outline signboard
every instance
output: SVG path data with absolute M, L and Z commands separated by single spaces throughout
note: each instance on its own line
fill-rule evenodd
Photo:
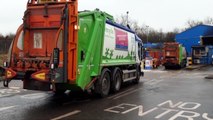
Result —
M 128 36 L 127 32 L 121 31 L 123 30 L 115 29 L 115 33 L 116 39 L 115 37 L 116 41 L 116 49 L 124 50 L 128 50 Z
M 166 53 L 166 56 L 170 56 L 170 52 L 168 50 Z
M 39 49 L 43 48 L 42 47 L 42 33 L 34 33 L 34 48 Z

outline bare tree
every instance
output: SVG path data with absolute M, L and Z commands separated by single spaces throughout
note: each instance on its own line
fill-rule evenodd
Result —
M 122 15 L 124 14 L 120 15 L 120 16 L 116 18 L 116 22 L 125 26 L 127 25 L 127 19 L 128 19 L 127 15 Z
M 159 31 L 154 29 L 150 26 L 143 24 L 144 25 L 139 25 L 138 22 L 132 19 L 131 18 L 131 17 L 127 15 L 129 14 L 123 15 L 123 13 L 120 17 L 119 15 L 116 19 L 116 22 L 125 26 L 126 26 L 128 22 L 128 24 L 132 30 L 136 32 L 136 33 L 143 41 L 145 43 L 149 42 L 154 43 L 159 43 L 159 42 L 161 43 L 170 41 L 174 41 L 175 39 L 175 35 L 180 32 L 180 29 L 176 28 L 173 31 L 169 32 L 163 32 L 163 31 L 161 28 Z
M 194 27 L 198 25 L 206 24 L 210 24 L 213 25 L 213 18 L 209 17 L 208 17 L 203 20 L 188 20 L 186 23 L 186 28 L 184 30 Z
M 122 15 L 116 18 L 116 22 L 124 26 L 127 26 L 128 27 L 137 33 L 141 32 L 141 27 L 139 26 L 137 21 L 130 19 L 132 18 L 127 15 L 129 14 L 124 15 L 123 13 Z
M 210 17 L 206 17 L 208 18 L 204 19 L 204 24 L 211 24 L 212 26 L 213 22 L 213 18 Z
M 4 37 L 0 32 L 0 40 L 4 39 Z
M 187 26 L 186 29 L 192 28 L 192 27 L 203 24 L 203 22 L 198 20 L 189 20 L 186 22 Z
M 3 54 L 7 53 L 7 52 L 12 41 L 15 35 L 11 33 L 8 34 L 4 36 L 1 34 L 0 35 L 0 54 L 2 54 L 3 52 Z

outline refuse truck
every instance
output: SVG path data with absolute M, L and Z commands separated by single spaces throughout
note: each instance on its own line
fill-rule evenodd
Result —
M 48 91 L 51 90 L 57 93 L 63 93 L 67 90 L 76 91 L 76 90 L 91 91 L 103 97 L 108 95 L 111 92 L 118 92 L 123 82 L 130 81 L 134 83 L 138 83 L 143 72 L 141 71 L 140 64 L 142 57 L 142 40 L 129 28 L 116 23 L 114 20 L 113 16 L 99 10 L 78 12 L 77 6 L 78 4 L 77 0 L 30 0 L 27 5 L 27 9 L 24 14 L 23 23 L 18 29 L 8 54 L 9 54 L 8 60 L 4 62 L 5 74 L 4 86 L 7 87 L 10 81 L 16 79 L 22 79 L 24 89 Z
M 180 44 L 176 42 L 166 42 L 165 44 L 164 42 L 163 53 L 163 65 L 164 65 L 166 69 L 173 68 L 181 68 L 186 67 L 187 59 L 187 55 L 185 47 Z

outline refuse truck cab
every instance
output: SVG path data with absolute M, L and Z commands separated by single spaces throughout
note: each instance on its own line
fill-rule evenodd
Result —
M 25 12 L 23 19 L 23 23 L 17 31 L 16 36 L 10 47 L 8 61 L 4 62 L 5 74 L 4 86 L 8 86 L 9 82 L 14 79 L 22 79 L 24 89 L 35 90 L 51 90 L 57 93 L 62 93 L 67 90 L 75 91 L 76 90 L 90 90 L 103 97 L 109 94 L 110 91 L 115 92 L 119 91 L 122 82 L 131 81 L 138 84 L 142 73 L 140 66 L 142 47 L 142 41 L 132 30 L 127 27 L 117 24 L 114 20 L 112 16 L 99 10 L 77 12 L 77 0 L 62 0 L 58 1 L 42 0 L 30 0 L 27 5 L 27 9 Z

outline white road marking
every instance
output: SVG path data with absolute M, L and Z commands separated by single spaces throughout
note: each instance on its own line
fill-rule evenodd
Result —
M 19 87 L 8 87 L 11 89 L 22 89 Z
M 164 73 L 169 71 L 159 70 L 141 70 L 144 72 L 151 72 L 160 73 Z
M 153 70 L 141 70 L 144 72 L 151 72 Z
M 202 116 L 204 119 L 209 120 L 213 120 L 213 118 L 209 118 L 208 115 L 208 113 L 204 113 Z
M 110 99 L 114 97 L 118 96 L 125 93 L 134 89 L 135 88 L 132 88 L 128 89 L 124 91 L 117 94 L 113 95 L 107 98 Z
M 148 81 L 144 84 L 153 85 L 157 84 L 163 81 L 162 79 L 152 79 Z
M 125 94 L 118 95 L 112 99 L 116 100 L 114 99 L 119 99 L 120 98 L 128 95 L 132 93 L 136 92 L 142 88 L 138 88 L 140 89 L 136 89 L 132 91 L 124 93 Z
M 67 117 L 70 116 L 77 114 L 81 112 L 80 110 L 76 110 L 71 112 L 60 116 L 52 119 L 50 120 L 59 120 Z
M 0 108 L 0 111 L 2 111 L 10 109 L 15 107 L 17 106 L 7 106 L 9 107 L 4 107 Z
M 12 95 L 17 94 L 21 92 L 21 90 L 17 89 L 12 89 L 8 88 L 10 89 L 0 89 L 0 98 L 3 97 L 11 96 Z
M 49 95 L 45 93 L 35 93 L 33 94 L 22 95 L 21 98 L 28 99 L 38 99 L 43 98 Z

